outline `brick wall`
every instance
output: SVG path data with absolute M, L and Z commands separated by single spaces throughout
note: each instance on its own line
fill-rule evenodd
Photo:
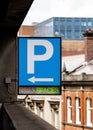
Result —
M 65 87 L 67 88 L 63 90 L 62 93 L 63 102 L 62 105 L 62 127 L 63 129 L 61 130 L 88 130 L 93 129 L 93 127 L 88 128 L 88 126 L 86 124 L 86 117 L 87 119 L 86 114 L 86 109 L 87 105 L 86 104 L 86 100 L 87 98 L 91 98 L 92 100 L 92 109 L 93 107 L 93 92 L 90 88 L 90 86 L 87 86 L 85 91 L 84 89 L 82 90 L 81 91 L 79 87 L 78 89 L 78 87 L 74 89 L 75 88 L 70 88 L 70 85 L 69 87 Z M 80 125 L 77 125 L 76 122 L 76 105 L 75 98 L 78 97 L 80 98 L 81 114 L 81 121 Z M 72 101 L 72 123 L 68 123 L 67 120 L 67 97 L 71 97 Z M 92 121 L 93 123 L 93 119 L 92 117 Z M 69 88 L 71 89 L 68 89 Z M 92 113 L 93 115 L 93 112 Z
M 85 50 L 84 52 L 85 46 L 84 40 L 62 40 L 62 56 L 68 56 L 75 55 L 84 54 Z
M 34 36 L 34 26 L 21 26 L 19 30 L 19 35 L 22 36 Z
M 88 61 L 92 60 L 93 58 L 93 37 L 85 37 L 85 41 L 84 39 L 85 43 L 85 60 Z

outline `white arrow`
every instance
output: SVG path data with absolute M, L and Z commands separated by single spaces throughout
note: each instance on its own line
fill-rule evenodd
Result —
M 34 76 L 30 78 L 27 80 L 33 83 L 38 82 L 53 82 L 55 80 L 52 78 L 35 78 Z

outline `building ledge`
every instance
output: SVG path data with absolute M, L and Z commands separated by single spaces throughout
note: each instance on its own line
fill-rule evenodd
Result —
M 66 125 L 76 127 L 84 128 L 88 129 L 93 130 L 93 126 L 87 126 L 82 124 L 78 124 L 72 123 L 62 122 L 62 125 Z

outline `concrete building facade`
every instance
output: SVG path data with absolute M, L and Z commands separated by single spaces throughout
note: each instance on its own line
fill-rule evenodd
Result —
M 61 109 L 62 111 L 61 106 L 61 96 L 48 96 L 50 95 L 46 96 L 42 95 L 38 96 L 33 96 L 29 95 L 25 97 L 25 99 L 24 103 L 27 108 L 43 119 L 52 125 L 58 130 L 62 130 L 61 120 L 62 116 L 61 118 L 62 113 L 60 112 L 62 112 Z

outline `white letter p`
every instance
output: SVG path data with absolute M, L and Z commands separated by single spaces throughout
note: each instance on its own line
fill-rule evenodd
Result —
M 51 58 L 53 54 L 53 47 L 51 43 L 52 42 L 50 42 L 46 40 L 28 40 L 27 47 L 27 73 L 30 73 L 31 74 L 35 72 L 34 63 L 36 61 L 45 61 Z M 40 55 L 35 55 L 35 46 L 41 46 L 45 47 L 46 51 L 44 54 Z

